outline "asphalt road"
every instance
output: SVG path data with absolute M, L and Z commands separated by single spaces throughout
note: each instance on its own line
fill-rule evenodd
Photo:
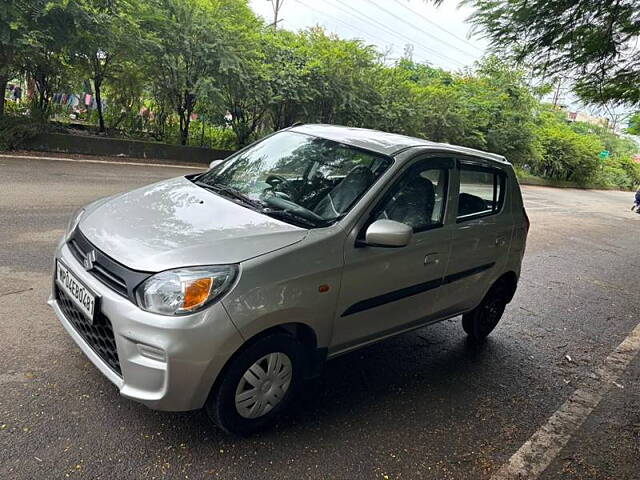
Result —
M 482 348 L 467 344 L 458 318 L 406 334 L 331 361 L 320 379 L 308 385 L 302 397 L 274 429 L 246 439 L 228 436 L 210 425 L 202 411 L 176 414 L 156 412 L 120 397 L 114 387 L 86 360 L 45 303 L 49 292 L 53 250 L 73 209 L 103 196 L 187 172 L 178 168 L 0 158 L 0 479 L 64 478 L 238 478 L 489 479 L 549 420 L 573 393 L 594 381 L 596 370 L 638 324 L 640 215 L 630 213 L 631 193 L 524 187 L 525 198 L 532 224 L 520 286 L 500 325 Z M 640 479 L 640 356 L 634 357 L 616 381 L 603 390 L 602 398 L 583 423 L 575 424 L 568 440 L 539 477 L 545 479 Z

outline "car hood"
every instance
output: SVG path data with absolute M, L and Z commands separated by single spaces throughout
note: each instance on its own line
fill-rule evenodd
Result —
M 306 236 L 308 231 L 254 211 L 196 185 L 183 176 L 154 184 L 110 198 L 93 208 L 89 208 L 79 223 L 80 230 L 97 248 L 115 260 L 134 270 L 155 272 L 184 266 L 237 263 L 287 246 L 300 241 Z

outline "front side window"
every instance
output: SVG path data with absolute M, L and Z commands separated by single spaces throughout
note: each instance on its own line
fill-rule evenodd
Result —
M 460 180 L 458 204 L 458 220 L 484 215 L 490 215 L 498 212 L 502 206 L 504 183 L 504 174 L 494 169 L 466 166 L 462 165 L 460 169 Z
M 195 183 L 242 201 L 265 214 L 307 227 L 327 226 L 343 217 L 388 168 L 393 161 L 388 157 L 328 140 L 301 133 L 286 131 L 269 137 L 196 178 Z
M 384 200 L 376 215 L 376 219 L 391 219 L 411 226 L 416 232 L 428 229 L 442 224 L 446 197 L 447 193 L 448 168 L 434 168 L 433 163 L 426 162 L 412 168 L 397 182 Z

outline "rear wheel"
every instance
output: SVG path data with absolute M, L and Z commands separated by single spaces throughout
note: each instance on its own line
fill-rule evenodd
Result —
M 480 342 L 484 341 L 489 334 L 494 330 L 502 316 L 508 302 L 506 291 L 498 285 L 494 285 L 489 291 L 479 305 L 471 311 L 464 314 L 462 318 L 462 323 L 464 331 L 475 341 Z
M 275 333 L 262 338 L 247 346 L 235 355 L 225 369 L 219 382 L 207 401 L 205 408 L 210 419 L 227 432 L 244 435 L 268 426 L 282 410 L 288 405 L 295 394 L 302 379 L 304 360 L 304 348 L 294 337 L 286 334 Z

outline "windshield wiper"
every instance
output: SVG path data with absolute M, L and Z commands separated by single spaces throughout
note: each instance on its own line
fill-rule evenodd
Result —
M 265 206 L 260 202 L 251 198 L 238 190 L 232 187 L 226 185 L 218 184 L 210 184 L 205 182 L 199 181 L 194 181 L 195 184 L 202 187 L 235 199 L 240 201 L 245 204 L 257 209 L 261 209 Z
M 281 219 L 300 226 L 310 228 L 316 228 L 320 226 L 318 223 L 301 215 L 289 210 L 279 209 L 265 208 L 259 211 L 266 215 Z

